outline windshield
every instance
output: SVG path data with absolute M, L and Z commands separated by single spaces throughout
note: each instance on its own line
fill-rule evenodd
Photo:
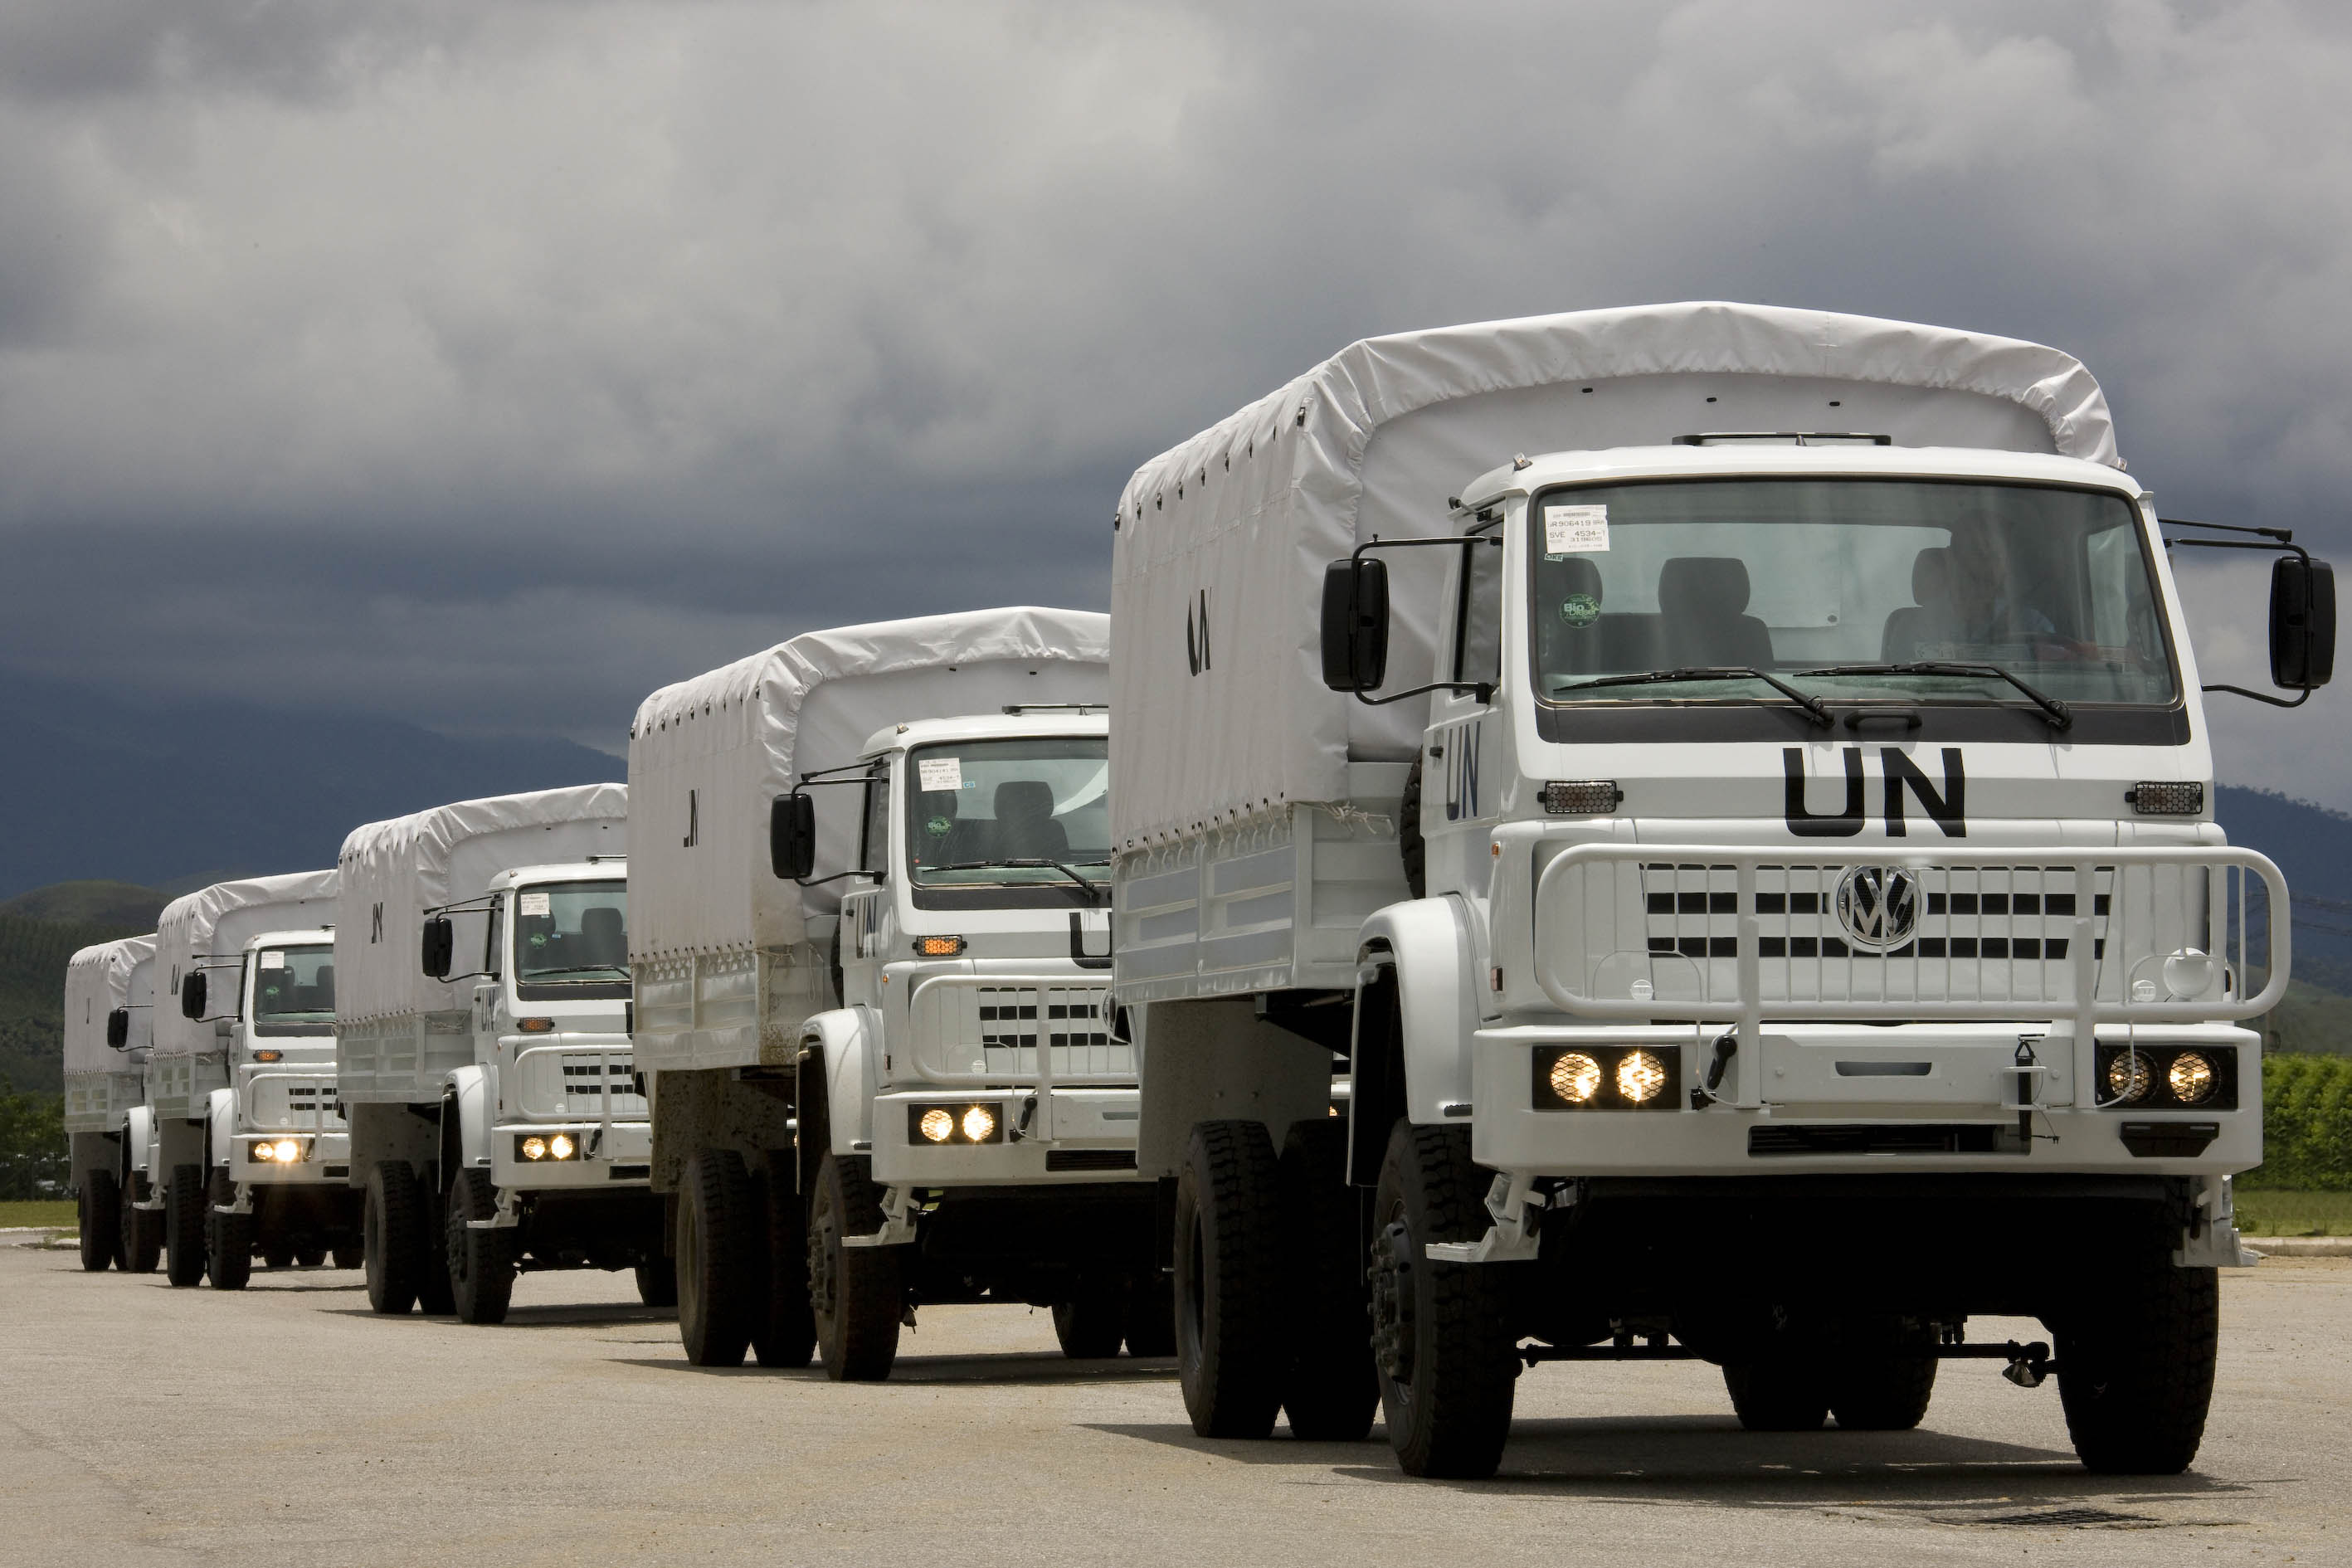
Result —
M 1749 479 L 1567 488 L 1538 496 L 1531 511 L 1536 540 L 1534 649 L 1538 691 L 1550 703 L 1781 700 L 1760 680 L 1718 679 L 1585 686 L 1610 677 L 1687 668 L 1751 668 L 1774 673 L 1832 703 L 1845 700 L 2019 704 L 2020 689 L 1992 674 L 1824 672 L 1832 667 L 1937 661 L 1998 666 L 2063 702 L 2168 706 L 2178 691 L 2137 511 L 2115 493 L 2014 484 L 1853 479 Z
M 570 996 L 597 997 L 626 994 L 628 955 L 625 927 L 626 883 L 616 879 L 535 884 L 516 890 L 512 973 L 523 999 L 551 999 Z
M 330 1033 L 335 1018 L 335 966 L 331 944 L 264 948 L 256 954 L 252 1015 L 256 1034 L 266 1036 Z
M 1075 879 L 1106 882 L 1109 857 L 1108 740 L 1097 735 L 968 742 L 914 749 L 905 765 L 908 875 L 919 896 L 926 889 L 1033 888 L 1049 884 L 1090 899 Z

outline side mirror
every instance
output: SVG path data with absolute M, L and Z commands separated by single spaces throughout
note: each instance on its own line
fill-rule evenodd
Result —
M 198 970 L 184 976 L 182 983 L 180 1002 L 183 1016 L 189 1020 L 200 1020 L 205 1016 L 207 997 L 207 979 L 205 972 Z
M 445 981 L 454 965 L 455 937 L 454 923 L 450 917 L 443 915 L 427 919 L 423 924 L 421 939 L 421 970 L 425 977 Z
M 772 802 L 770 828 L 772 870 L 779 879 L 803 880 L 814 874 L 815 857 L 815 819 L 814 796 L 797 793 L 778 797 Z
M 2274 562 L 2271 595 L 2269 635 L 2272 682 L 2282 689 L 2309 690 L 2323 687 L 2331 679 L 2336 634 L 2336 613 L 2332 567 L 2327 563 L 2284 554 Z
M 1371 557 L 1354 557 L 1328 563 L 1324 580 L 1320 628 L 1323 680 L 1329 689 L 1360 692 L 1377 689 L 1384 680 L 1389 636 L 1389 597 L 1386 563 Z
M 125 1008 L 115 1008 L 108 1016 L 106 1029 L 106 1044 L 110 1049 L 121 1050 L 127 1047 L 130 1019 L 129 1010 Z

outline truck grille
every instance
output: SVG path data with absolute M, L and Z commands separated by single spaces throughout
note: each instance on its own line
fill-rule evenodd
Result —
M 1132 1079 L 1134 1070 L 1132 1047 L 1112 1037 L 1110 995 L 1106 986 L 992 984 L 984 978 L 941 977 L 923 982 L 909 1007 L 919 1058 L 938 1073 L 999 1081 L 1030 1080 L 1038 1075 L 1041 1046 L 1055 1080 Z
M 2037 868 L 1969 868 L 1969 878 L 2006 884 L 2000 890 L 1926 890 L 1911 938 L 1884 952 L 1858 948 L 1844 939 L 1835 910 L 1835 884 L 1844 868 L 1801 866 L 1759 868 L 1756 904 L 1762 959 L 1968 960 L 2037 963 L 2067 959 L 2078 902 L 2074 891 L 2044 891 L 2040 885 L 2046 873 Z M 1651 864 L 1643 868 L 1648 952 L 1694 958 L 1736 958 L 1736 899 L 1730 868 Z M 2102 930 L 2110 911 L 2111 894 L 2095 894 L 2094 919 Z M 2104 957 L 2104 941 L 2095 939 L 2094 956 Z M 1827 889 L 1804 884 L 1826 880 Z

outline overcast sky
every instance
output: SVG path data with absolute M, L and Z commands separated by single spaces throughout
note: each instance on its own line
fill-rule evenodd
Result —
M 812 626 L 1003 601 L 1108 605 L 1108 515 L 1132 467 L 1357 337 L 1414 326 L 1664 299 L 1726 297 L 1924 320 L 2050 342 L 2084 358 L 2109 389 L 2126 456 L 2174 514 L 2285 525 L 2352 558 L 2352 7 L 2336 2 L 1430 4 L 591 4 L 15 0 L 0 17 L 0 663 L 173 694 L 230 685 L 252 700 L 389 713 L 457 733 L 557 732 L 613 750 L 648 689 Z M 2292 716 L 2215 698 L 2221 776 L 2352 807 L 2344 700 L 2329 692 Z M 2209 677 L 2259 670 L 2260 569 L 2196 587 Z

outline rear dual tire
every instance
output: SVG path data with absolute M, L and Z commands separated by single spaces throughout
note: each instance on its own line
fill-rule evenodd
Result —
M 78 1196 L 79 1241 L 81 1268 L 88 1272 L 101 1272 L 118 1262 L 122 1253 L 123 1203 L 121 1188 L 110 1170 L 95 1168 L 82 1172 Z
M 164 1244 L 164 1215 L 137 1207 L 137 1179 L 134 1175 L 131 1183 L 120 1188 L 120 1252 L 117 1265 L 127 1274 L 151 1274 L 158 1268 Z

